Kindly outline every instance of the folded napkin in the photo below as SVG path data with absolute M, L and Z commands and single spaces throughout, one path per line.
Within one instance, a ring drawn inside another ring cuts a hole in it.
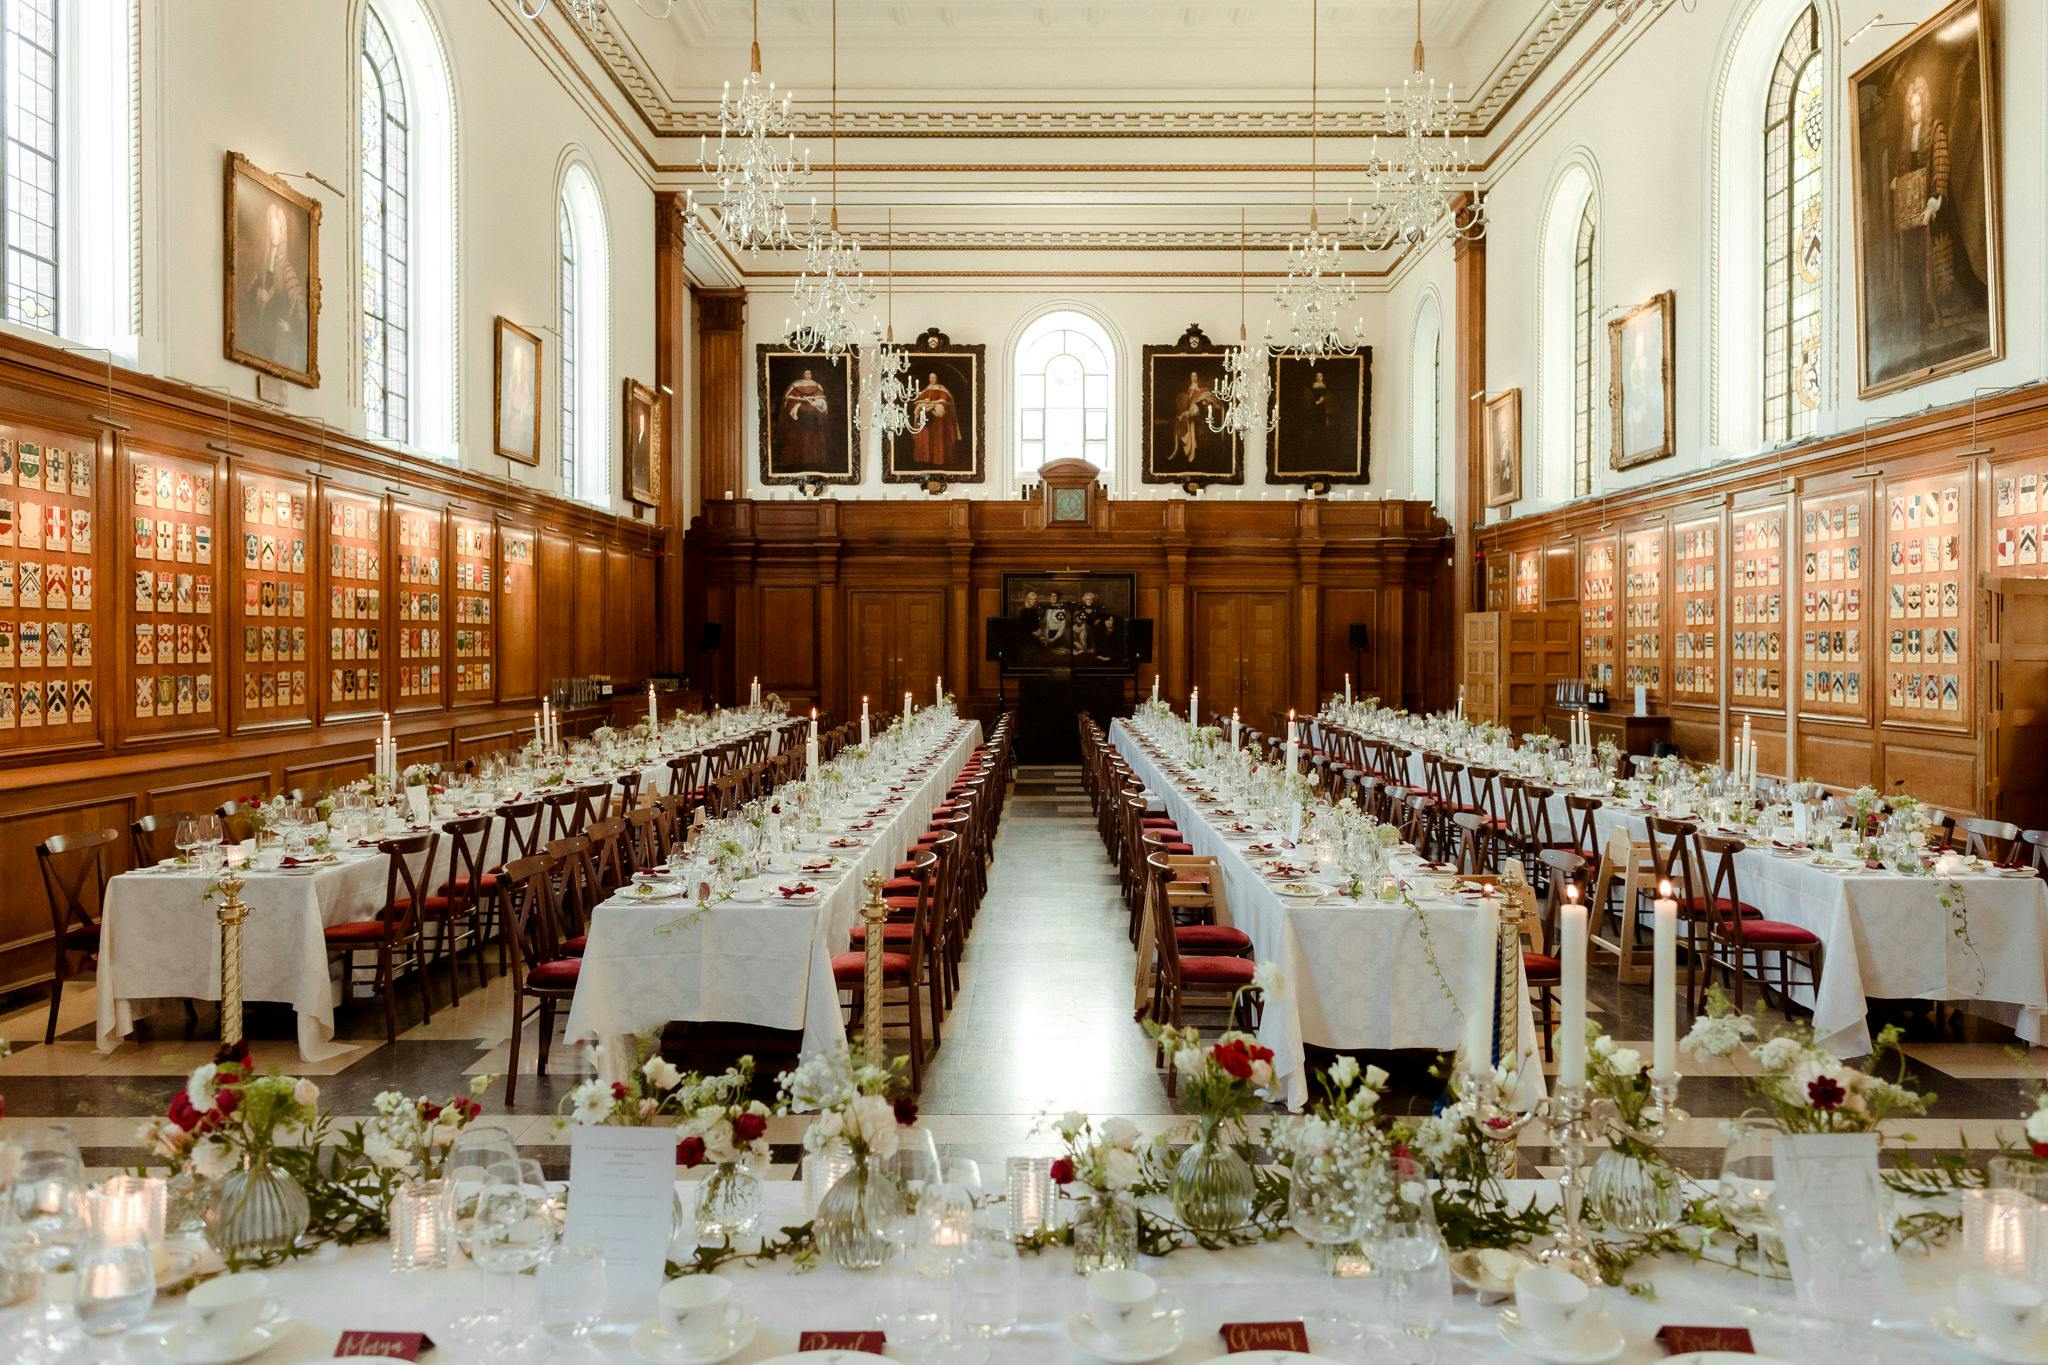
M 334 861 L 332 855 L 325 855 L 301 858 L 288 855 L 280 861 L 280 868 L 293 868 L 319 865 Z
M 817 888 L 806 883 L 800 883 L 794 886 L 778 886 L 777 889 L 781 896 L 788 899 L 813 895 L 817 894 Z
M 804 863 L 800 866 L 800 871 L 809 874 L 820 874 L 834 870 L 835 864 L 829 860 L 818 860 Z
M 869 819 L 851 824 L 849 828 L 856 831 L 864 831 L 874 828 L 874 821 Z
M 856 841 L 840 837 L 829 841 L 826 846 L 833 849 L 849 849 L 861 846 Z
M 1270 878 L 1281 879 L 1287 879 L 1299 877 L 1305 875 L 1308 869 L 1289 863 L 1276 863 L 1269 870 L 1267 874 Z
M 886 816 L 888 813 L 886 809 L 877 807 L 866 812 L 867 816 L 871 819 Z M 857 829 L 862 826 L 856 826 Z

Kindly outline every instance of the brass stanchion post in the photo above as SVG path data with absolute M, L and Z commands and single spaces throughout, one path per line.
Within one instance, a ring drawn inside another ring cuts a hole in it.
M 243 993 L 242 936 L 248 908 L 239 898 L 239 892 L 244 884 L 243 878 L 230 866 L 223 873 L 216 884 L 220 899 L 217 908 L 217 920 L 220 926 L 221 982 L 220 1023 L 221 1043 L 230 1045 L 241 1041 L 243 1036 Z
M 864 880 L 867 896 L 860 912 L 866 927 L 864 936 L 863 1049 L 870 1064 L 879 1064 L 884 1057 L 882 1010 L 883 982 L 883 956 L 885 948 L 885 922 L 889 911 L 882 897 L 884 878 L 879 871 L 871 871 Z

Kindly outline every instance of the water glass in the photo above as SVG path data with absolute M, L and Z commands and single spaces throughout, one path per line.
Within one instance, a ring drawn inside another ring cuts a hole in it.
M 497 1124 L 477 1123 L 459 1130 L 444 1168 L 452 1202 L 451 1211 L 456 1242 L 467 1253 L 470 1249 L 477 1195 L 491 1182 L 491 1168 L 518 1159 L 507 1128 Z
M 952 1316 L 955 1329 L 976 1338 L 992 1338 L 1007 1335 L 1017 1323 L 1020 1312 L 1020 1258 L 1016 1247 L 1006 1236 L 976 1236 L 954 1270 L 952 1281 Z
M 1752 1267 L 1760 1276 L 1771 1272 L 1773 1263 L 1782 1260 L 1781 1222 L 1773 1196 L 1775 1188 L 1774 1143 L 1780 1131 L 1776 1123 L 1761 1119 L 1735 1119 L 1727 1125 L 1727 1140 L 1722 1156 L 1716 1191 L 1718 1208 L 1733 1229 L 1757 1238 L 1761 1259 Z
M 555 1244 L 537 1270 L 540 1324 L 550 1335 L 566 1337 L 582 1346 L 605 1310 L 607 1290 L 605 1264 L 601 1248 L 589 1242 Z
M 90 1336 L 114 1336 L 134 1329 L 147 1318 L 156 1293 L 151 1249 L 146 1244 L 131 1242 L 92 1245 L 75 1257 L 77 1274 L 74 1307 L 82 1329 Z
M 1422 1182 L 1411 1182 L 1416 1187 L 1406 1191 L 1399 1185 L 1376 1215 L 1368 1217 L 1361 1240 L 1380 1293 L 1382 1325 L 1375 1335 L 1378 1347 L 1388 1358 L 1426 1360 L 1434 1357 L 1425 1340 L 1439 1331 L 1449 1314 L 1451 1291 L 1448 1257 L 1434 1220 L 1431 1198 Z

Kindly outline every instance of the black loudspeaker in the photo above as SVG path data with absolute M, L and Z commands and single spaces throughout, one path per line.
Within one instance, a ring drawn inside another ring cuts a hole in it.
M 1355 652 L 1363 652 L 1367 647 L 1367 627 L 1362 623 L 1351 623 L 1348 628 L 1349 647 Z
M 985 620 L 985 660 L 992 662 L 1003 662 L 1014 656 L 1016 651 L 1016 622 L 1010 617 L 992 617 Z
M 1154 623 L 1151 618 L 1130 618 L 1127 623 L 1130 657 L 1133 664 L 1150 663 L 1153 657 L 1153 643 Z
M 706 653 L 715 652 L 719 649 L 722 639 L 722 627 L 720 623 L 710 622 L 703 626 L 700 639 L 700 649 Z

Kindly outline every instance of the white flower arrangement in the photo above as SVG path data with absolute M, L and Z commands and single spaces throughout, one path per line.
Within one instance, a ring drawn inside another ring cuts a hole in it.
M 402 771 L 402 785 L 408 788 L 426 786 L 431 784 L 438 771 L 438 765 L 430 763 L 414 763 L 406 766 Z
M 1806 1024 L 1788 1030 L 1774 1027 L 1767 1036 L 1759 1025 L 1759 1015 L 1735 1014 L 1724 992 L 1714 986 L 1708 992 L 1708 1013 L 1698 1018 L 1680 1047 L 1697 1058 L 1725 1058 L 1746 1046 L 1759 1071 L 1745 1080 L 1750 1091 L 1782 1128 L 1791 1133 L 1875 1132 L 1887 1118 L 1924 1114 L 1932 1098 L 1875 1073 L 1893 1062 L 1903 1078 L 1905 1061 L 1897 1025 L 1887 1026 L 1875 1038 L 1868 1063 L 1861 1070 L 1838 1059 L 1815 1043 Z
M 891 1098 L 901 1083 L 901 1060 L 879 1065 L 843 1044 L 836 1051 L 803 1057 L 796 1068 L 779 1076 L 781 1090 L 790 1112 L 815 1112 L 818 1117 L 807 1127 L 803 1141 L 807 1151 L 817 1152 L 843 1141 L 857 1159 L 892 1159 L 900 1148 L 901 1129 L 915 1125 L 916 1108 L 907 1098 Z
M 1081 1113 L 1069 1111 L 1053 1126 L 1065 1144 L 1065 1155 L 1055 1161 L 1050 1174 L 1055 1184 L 1065 1186 L 1079 1182 L 1098 1194 L 1124 1194 L 1156 1182 L 1165 1168 L 1166 1152 L 1163 1134 L 1148 1144 L 1135 1125 L 1122 1118 L 1111 1118 L 1097 1123 Z

